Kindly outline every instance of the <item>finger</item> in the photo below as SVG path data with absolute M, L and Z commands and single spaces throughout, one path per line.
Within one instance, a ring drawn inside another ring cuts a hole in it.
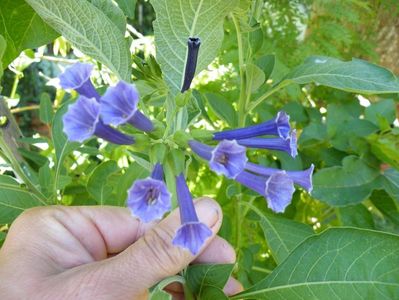
M 176 274 L 187 266 L 195 257 L 190 252 L 172 244 L 172 240 L 176 231 L 180 225 L 180 219 L 178 210 L 174 210 L 169 216 L 143 235 L 139 240 L 123 252 L 116 256 L 106 260 L 85 266 L 73 271 L 80 273 L 80 277 L 89 278 L 96 281 L 96 286 L 100 287 L 96 290 L 99 294 L 110 291 L 101 290 L 111 286 L 115 287 L 113 289 L 120 299 L 123 294 L 127 298 L 138 291 L 148 289 L 162 279 Z M 202 249 L 205 249 L 211 242 L 220 228 L 222 220 L 222 214 L 220 206 L 213 200 L 207 198 L 203 198 L 196 202 L 195 205 L 199 220 L 209 227 L 212 231 L 212 235 L 204 244 Z M 75 279 L 79 277 L 79 274 L 74 274 Z
M 225 286 L 223 290 L 224 291 L 226 295 L 231 296 L 243 291 L 243 287 L 241 283 L 239 281 L 232 277 L 230 277 Z
M 236 254 L 234 248 L 224 239 L 220 237 L 216 237 L 209 245 L 192 263 L 211 263 L 220 264 L 235 263 L 236 259 Z

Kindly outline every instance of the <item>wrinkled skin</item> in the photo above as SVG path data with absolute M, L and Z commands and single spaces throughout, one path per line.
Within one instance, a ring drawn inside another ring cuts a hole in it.
M 25 211 L 12 225 L 6 240 L 0 251 L 0 300 L 25 299 L 41 300 L 54 299 L 97 299 L 148 299 L 148 288 L 165 278 L 178 273 L 190 263 L 235 263 L 235 252 L 225 240 L 216 236 L 222 221 L 222 213 L 218 204 L 211 199 L 203 198 L 196 202 L 196 209 L 200 220 L 211 228 L 213 235 L 206 243 L 197 257 L 192 256 L 188 251 L 173 246 L 171 242 L 176 230 L 180 226 L 179 214 L 176 210 L 160 223 L 144 224 L 132 217 L 127 209 L 114 207 L 63 207 L 59 206 L 36 208 Z M 242 286 L 234 279 L 230 278 L 224 290 L 229 295 L 239 292 Z M 181 286 L 176 283 L 167 287 L 167 291 L 171 293 L 175 299 L 184 299 Z

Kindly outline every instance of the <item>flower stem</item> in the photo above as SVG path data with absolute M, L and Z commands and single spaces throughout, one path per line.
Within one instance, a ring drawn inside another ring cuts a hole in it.
M 245 126 L 246 112 L 247 101 L 246 92 L 246 85 L 244 55 L 242 36 L 239 20 L 232 14 L 232 18 L 236 31 L 237 39 L 239 64 L 240 84 L 240 93 L 238 105 L 238 127 L 242 127 Z

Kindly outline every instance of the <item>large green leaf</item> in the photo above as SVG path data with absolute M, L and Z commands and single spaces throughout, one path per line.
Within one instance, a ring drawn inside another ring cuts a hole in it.
M 0 175 L 0 224 L 5 224 L 10 223 L 21 213 L 26 209 L 33 207 L 42 205 L 46 205 L 46 203 L 42 202 L 39 198 L 22 187 L 20 185 L 15 179 L 9 176 L 4 175 Z
M 273 257 L 278 264 L 282 262 L 296 246 L 297 246 L 304 240 L 313 234 L 313 231 L 311 227 L 307 225 L 269 213 L 262 212 L 254 206 L 248 203 L 244 202 L 243 205 L 247 206 L 257 214 L 260 219 L 259 223 L 264 233 L 266 241 L 272 253 Z
M 340 206 L 351 205 L 359 203 L 366 199 L 371 193 L 376 186 L 376 180 L 380 174 L 378 170 L 372 168 L 366 164 L 366 162 L 354 156 L 347 156 L 343 161 L 343 166 L 336 166 L 319 170 L 313 177 L 313 183 L 314 189 L 312 195 L 316 198 L 334 206 Z
M 151 2 L 156 13 L 156 19 L 153 24 L 154 30 L 157 54 L 157 59 L 161 66 L 164 78 L 170 87 L 173 93 L 177 93 L 181 88 L 185 67 L 187 47 L 187 42 L 189 37 L 200 37 L 201 43 L 196 72 L 197 73 L 206 68 L 215 58 L 222 43 L 223 37 L 223 21 L 226 15 L 231 12 L 238 2 L 237 0 L 186 0 L 182 1 L 170 0 L 152 0 Z
M 299 84 L 315 83 L 350 92 L 366 94 L 399 93 L 399 81 L 392 72 L 384 68 L 360 59 L 356 59 L 346 62 L 333 58 L 321 56 L 311 56 L 304 63 L 293 70 L 284 79 L 282 84 L 288 84 L 292 82 Z
M 126 16 L 132 19 L 135 17 L 136 0 L 116 0 L 116 1 Z
M 4 69 L 20 54 L 20 52 L 28 48 L 34 48 L 49 43 L 58 36 L 58 33 L 56 32 L 44 22 L 32 8 L 23 0 L 1 0 L 0 9 L 0 33 L 5 39 L 7 43 L 7 49 L 2 60 Z
M 119 169 L 117 163 L 114 161 L 105 161 L 95 168 L 88 181 L 87 186 L 88 191 L 100 205 L 113 204 L 115 205 L 114 197 L 112 197 L 113 187 L 109 184 L 108 180 L 109 176 L 118 171 Z
M 114 19 L 111 20 L 108 15 L 102 11 L 96 6 L 87 1 L 65 0 L 66 1 L 48 0 L 26 0 L 41 17 L 50 25 L 59 32 L 76 47 L 86 54 L 103 63 L 108 67 L 121 79 L 126 81 L 130 81 L 131 69 L 130 57 L 128 44 L 123 34 L 120 29 L 116 24 Z
M 273 271 L 270 275 L 248 290 L 232 298 L 234 299 L 315 299 L 397 299 L 399 295 L 399 236 L 375 231 L 351 228 L 332 228 L 318 235 L 310 237 L 295 249 L 286 260 Z
M 211 93 L 208 93 L 205 95 L 208 102 L 208 103 L 216 115 L 220 118 L 224 120 L 232 127 L 236 126 L 237 120 L 237 115 L 231 103 L 220 95 Z
M 222 299 L 220 298 L 210 297 L 210 295 L 219 295 L 226 283 L 234 267 L 234 264 L 197 264 L 195 265 L 189 266 L 185 274 L 186 283 L 192 293 L 199 296 L 199 299 Z

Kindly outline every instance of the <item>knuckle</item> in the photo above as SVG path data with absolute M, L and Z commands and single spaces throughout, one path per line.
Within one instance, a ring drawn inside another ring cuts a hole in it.
M 170 274 L 174 274 L 180 271 L 181 266 L 182 262 L 182 258 L 185 257 L 185 253 L 177 247 L 172 244 L 173 234 L 168 230 L 164 228 L 160 227 L 156 227 L 145 235 L 144 234 L 143 240 L 150 254 L 149 258 L 151 259 L 150 264 L 156 264 L 159 268 L 162 273 L 166 276 Z

